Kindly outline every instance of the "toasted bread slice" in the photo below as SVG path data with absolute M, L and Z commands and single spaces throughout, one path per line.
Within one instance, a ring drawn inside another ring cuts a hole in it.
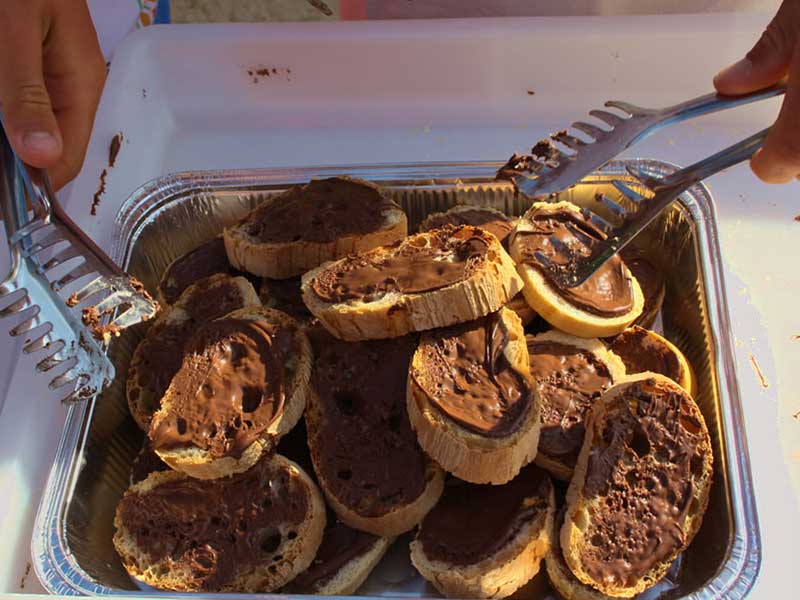
M 264 277 L 279 279 L 295 277 L 327 261 L 397 241 L 407 236 L 407 219 L 405 213 L 374 184 L 361 180 L 345 177 L 309 181 L 305 186 L 295 186 L 283 193 L 268 199 L 254 209 L 238 223 L 224 230 L 225 246 L 230 263 L 236 268 Z
M 198 281 L 184 290 L 178 300 L 159 315 L 135 350 L 130 363 L 126 388 L 127 401 L 132 415 L 138 426 L 147 432 L 154 412 L 159 408 L 161 400 L 173 377 L 180 367 L 184 352 L 184 345 L 198 327 L 229 312 L 250 306 L 260 306 L 260 300 L 253 286 L 244 277 L 233 277 L 223 274 L 217 274 Z
M 200 280 L 221 273 L 233 275 L 233 270 L 227 258 L 223 239 L 221 235 L 201 244 L 187 253 L 177 258 L 170 263 L 162 275 L 158 288 L 158 300 L 163 305 L 173 305 L 188 287 Z
M 155 451 L 161 459 L 173 468 L 200 479 L 212 479 L 242 472 L 254 465 L 264 452 L 273 449 L 280 438 L 296 425 L 305 407 L 312 361 L 309 343 L 297 322 L 283 312 L 264 308 L 247 308 L 230 313 L 199 330 L 187 346 L 187 355 L 165 394 L 158 412 L 154 415 L 149 432 Z
M 502 486 L 477 485 L 454 482 L 448 486 L 440 502 L 425 518 L 411 547 L 411 560 L 418 571 L 444 595 L 459 598 L 506 598 L 536 575 L 550 544 L 555 507 L 554 491 L 548 475 L 531 464 L 509 483 Z
M 536 462 L 556 478 L 565 481 L 570 481 L 583 441 L 585 426 L 585 420 L 592 405 L 605 391 L 624 378 L 626 374 L 624 363 L 597 339 L 581 338 L 554 330 L 526 338 L 530 361 L 530 374 L 535 381 L 541 407 L 542 425 Z
M 535 457 L 539 436 L 540 410 L 539 399 L 529 373 L 528 354 L 521 322 L 512 310 L 504 309 L 473 322 L 433 331 L 424 335 L 414 355 L 408 377 L 407 408 L 410 421 L 421 446 L 440 466 L 460 479 L 474 483 L 502 484 L 512 479 Z
M 508 239 L 516 224 L 516 219 L 509 217 L 504 213 L 493 208 L 468 205 L 457 205 L 444 212 L 429 214 L 420 225 L 419 231 L 424 232 L 447 225 L 470 225 L 479 227 L 495 235 L 507 251 L 508 247 Z
M 625 365 L 628 374 L 647 372 L 655 372 L 668 377 L 680 385 L 693 397 L 696 390 L 695 376 L 692 367 L 681 351 L 667 339 L 657 333 L 635 325 L 621 333 L 609 342 L 609 349 L 619 357 Z
M 569 259 L 560 256 L 557 247 L 549 243 L 548 239 L 556 230 L 566 246 L 578 252 L 581 244 L 589 244 L 603 235 L 583 215 L 578 207 L 568 202 L 535 202 L 518 223 L 510 243 L 510 251 L 524 283 L 523 292 L 527 301 L 536 312 L 556 328 L 579 337 L 607 337 L 619 333 L 629 326 L 641 314 L 644 304 L 644 296 L 638 283 L 619 257 L 614 257 L 599 271 L 578 287 L 566 289 L 558 288 L 549 280 L 535 258 L 535 252 L 553 253 L 555 262 L 562 262 Z
M 331 507 L 343 522 L 353 528 L 385 537 L 396 536 L 415 527 L 438 500 L 443 488 L 444 472 L 419 448 L 405 408 L 407 375 L 416 340 L 410 337 L 359 343 L 347 343 L 335 338 L 318 326 L 308 331 L 315 357 L 307 410 L 305 416 L 310 451 L 318 481 Z
M 537 316 L 536 312 L 533 309 L 527 302 L 524 296 L 523 292 L 519 292 L 506 304 L 506 308 L 513 310 L 521 320 L 523 327 L 527 327 Z
M 307 307 L 334 336 L 350 341 L 396 337 L 412 332 L 443 327 L 476 319 L 501 308 L 521 289 L 521 281 L 510 258 L 495 236 L 473 226 L 445 227 L 408 237 L 398 244 L 383 247 L 324 265 L 305 274 L 302 283 L 303 297 Z
M 607 391 L 591 411 L 582 450 L 567 495 L 567 509 L 560 539 L 565 560 L 578 580 L 610 596 L 631 597 L 650 587 L 662 578 L 677 555 L 689 545 L 699 529 L 708 501 L 711 484 L 713 461 L 711 443 L 704 419 L 697 405 L 684 389 L 670 379 L 655 373 L 633 375 Z
M 114 521 L 116 532 L 112 542 L 130 576 L 150 585 L 164 590 L 255 593 L 272 591 L 282 587 L 311 564 L 322 540 L 326 519 L 325 506 L 318 488 L 298 466 L 280 455 L 274 455 L 261 461 L 246 473 L 209 482 L 199 481 L 174 471 L 153 473 L 145 480 L 130 487 L 118 504 Z

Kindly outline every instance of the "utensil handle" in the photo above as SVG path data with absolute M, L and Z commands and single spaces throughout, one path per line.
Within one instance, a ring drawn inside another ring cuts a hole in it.
M 7 235 L 9 246 L 13 235 L 30 222 L 25 192 L 24 177 L 21 163 L 13 150 L 0 117 L 0 207 Z M 27 239 L 20 240 L 24 245 L 29 244 L 31 240 Z
M 737 107 L 784 94 L 786 90 L 786 85 L 777 85 L 754 92 L 738 96 L 725 96 L 715 93 L 708 94 L 670 107 L 664 111 L 668 116 L 660 125 L 660 126 L 690 119 L 703 115 Z

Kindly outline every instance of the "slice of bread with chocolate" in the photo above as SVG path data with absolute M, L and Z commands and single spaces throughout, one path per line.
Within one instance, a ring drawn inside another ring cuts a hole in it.
M 148 435 L 158 456 L 173 468 L 200 479 L 212 479 L 244 471 L 256 463 L 264 452 L 272 450 L 283 435 L 293 428 L 302 415 L 305 406 L 311 367 L 311 348 L 297 321 L 282 312 L 264 308 L 247 308 L 231 313 L 199 328 L 187 344 L 185 357 L 162 400 L 160 409 L 154 415 Z
M 234 226 L 224 229 L 224 239 L 229 261 L 234 267 L 263 277 L 282 279 L 294 277 L 327 261 L 394 242 L 407 236 L 407 219 L 403 210 L 373 183 L 345 177 L 335 177 L 321 180 L 314 180 L 303 186 L 295 186 L 283 193 L 268 199 L 253 210 Z
M 201 244 L 192 250 L 172 261 L 164 271 L 158 287 L 158 300 L 163 305 L 173 305 L 188 287 L 202 279 L 220 273 L 234 275 L 234 271 L 228 260 L 222 236 L 218 236 Z
M 408 376 L 407 411 L 422 449 L 444 469 L 462 480 L 477 483 L 502 484 L 514 478 L 535 456 L 539 437 L 540 410 L 539 399 L 529 373 L 528 356 L 522 324 L 513 311 L 504 308 L 497 312 L 471 322 L 429 332 L 423 335 L 412 361 Z
M 708 503 L 713 463 L 711 443 L 704 419 L 698 407 L 686 391 L 670 379 L 654 373 L 644 373 L 632 376 L 608 390 L 595 405 L 589 416 L 584 443 L 567 495 L 567 510 L 560 537 L 564 558 L 577 579 L 610 596 L 631 597 L 652 586 L 663 577 L 678 554 L 690 544 L 699 528 Z
M 528 302 L 536 312 L 556 328 L 579 337 L 606 337 L 619 333 L 629 326 L 642 313 L 644 298 L 640 286 L 619 256 L 612 257 L 603 267 L 582 284 L 571 288 L 562 288 L 549 278 L 548 271 L 542 267 L 535 254 L 540 253 L 556 264 L 567 265 L 584 251 L 604 238 L 604 234 L 574 205 L 568 202 L 535 202 L 519 221 L 510 241 L 511 254 L 524 282 L 523 291 Z M 560 243 L 551 243 L 554 238 Z
M 280 455 L 275 455 L 259 462 L 245 473 L 212 481 L 200 481 L 174 471 L 152 473 L 147 479 L 130 487 L 118 504 L 114 521 L 116 531 L 113 542 L 125 568 L 133 578 L 160 589 L 193 592 L 234 592 L 245 593 L 268 592 L 282 587 L 311 564 L 323 537 L 326 518 L 324 501 L 317 487 L 298 466 Z
M 305 274 L 302 285 L 304 301 L 311 311 L 334 336 L 350 341 L 396 337 L 411 332 L 443 327 L 476 319 L 502 308 L 521 288 L 521 281 L 510 258 L 495 236 L 473 226 L 445 226 L 428 232 L 413 235 L 398 243 L 348 257 L 322 266 Z
M 524 295 L 521 291 L 513 297 L 506 305 L 506 308 L 513 310 L 521 320 L 523 327 L 526 327 L 533 322 L 537 315 L 533 308 L 529 305 L 525 299 Z
M 439 499 L 443 488 L 444 474 L 440 467 L 427 457 L 418 444 L 406 411 L 406 385 L 409 366 L 417 341 L 409 336 L 387 340 L 351 344 L 334 338 L 319 325 L 308 331 L 315 358 L 305 419 L 308 432 L 308 442 L 317 478 L 329 504 L 344 523 L 356 529 L 387 537 L 401 534 L 415 527 Z
M 180 367 L 184 354 L 184 346 L 198 327 L 230 312 L 250 306 L 260 306 L 259 297 L 252 285 L 244 277 L 233 277 L 223 274 L 216 274 L 190 285 L 173 305 L 166 308 L 153 323 L 135 350 L 130 363 L 126 387 L 127 400 L 132 416 L 141 429 L 147 432 L 154 412 L 159 408 L 161 400 L 173 377 Z
M 677 383 L 693 396 L 696 389 L 695 378 L 692 367 L 681 351 L 667 339 L 654 332 L 634 325 L 617 336 L 609 342 L 609 349 L 622 359 L 628 374 L 647 372 L 654 372 L 666 376 Z
M 447 225 L 470 225 L 479 227 L 495 235 L 504 247 L 508 250 L 508 239 L 516 224 L 516 219 L 509 217 L 504 213 L 493 208 L 467 205 L 457 205 L 444 212 L 430 214 L 420 225 L 419 230 L 425 232 Z
M 530 371 L 541 405 L 541 431 L 536 462 L 558 479 L 570 481 L 583 443 L 585 429 L 585 420 L 591 407 L 605 391 L 624 378 L 626 372 L 623 362 L 596 339 L 580 338 L 553 330 L 534 336 L 527 336 L 527 347 L 530 363 Z
M 459 598 L 506 598 L 536 575 L 550 544 L 555 506 L 553 487 L 547 474 L 534 465 L 529 465 L 513 481 L 501 486 L 467 484 L 455 481 L 448 485 L 440 501 L 424 520 L 411 547 L 411 560 L 418 571 L 444 595 Z

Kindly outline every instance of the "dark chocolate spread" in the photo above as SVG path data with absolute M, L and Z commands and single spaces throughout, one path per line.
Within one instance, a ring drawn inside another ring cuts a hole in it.
M 527 373 L 518 372 L 503 355 L 509 341 L 509 333 L 497 312 L 480 319 L 423 336 L 419 348 L 421 368 L 411 369 L 411 375 L 416 383 L 439 411 L 470 431 L 489 437 L 503 437 L 515 432 L 521 424 L 532 401 L 532 383 Z
M 646 379 L 633 384 L 622 394 L 609 402 L 602 420 L 596 424 L 582 492 L 590 503 L 589 528 L 583 533 L 588 542 L 581 551 L 581 560 L 587 572 L 595 581 L 628 587 L 641 578 L 658 562 L 670 560 L 690 542 L 684 529 L 685 519 L 693 505 L 693 484 L 702 476 L 706 462 L 712 458 L 702 452 L 709 447 L 708 435 L 698 409 L 690 397 L 674 386 Z
M 427 515 L 420 526 L 418 538 L 428 559 L 434 561 L 441 561 L 460 566 L 476 564 L 494 554 L 514 539 L 523 527 L 539 519 L 543 528 L 552 487 L 548 475 L 533 464 L 523 469 L 516 478 L 504 485 L 479 485 L 457 482 L 447 486 L 439 502 Z
M 633 306 L 633 296 L 630 275 L 621 259 L 617 256 L 613 257 L 583 284 L 570 288 L 561 288 L 549 277 L 549 271 L 541 267 L 535 256 L 535 252 L 540 252 L 556 264 L 567 265 L 586 254 L 594 244 L 603 239 L 604 234 L 580 214 L 563 208 L 542 207 L 525 217 L 531 225 L 531 230 L 517 230 L 514 244 L 518 244 L 523 262 L 541 271 L 556 292 L 573 305 L 598 316 L 612 317 L 627 314 Z M 551 243 L 550 237 L 554 237 L 570 249 L 564 252 Z
M 130 480 L 132 484 L 142 481 L 148 477 L 151 473 L 170 470 L 169 466 L 161 460 L 155 452 L 147 439 L 146 440 L 133 462 L 131 468 Z
M 364 517 L 376 517 L 415 500 L 422 494 L 426 485 L 427 460 L 411 427 L 406 408 L 406 393 L 408 369 L 415 346 L 415 339 L 409 336 L 385 340 L 351 343 L 337 340 L 319 326 L 308 331 L 315 359 L 311 382 L 319 402 L 319 417 L 307 423 L 315 470 L 339 502 Z
M 613 382 L 606 365 L 589 352 L 569 345 L 547 341 L 537 341 L 531 337 L 527 337 L 531 373 L 540 396 L 542 426 L 538 450 L 547 456 L 556 458 L 569 467 L 574 467 L 584 439 L 586 415 L 592 404 Z
M 189 478 L 163 483 L 146 492 L 126 494 L 116 509 L 126 529 L 151 562 L 166 561 L 169 571 L 187 570 L 190 575 L 189 586 L 195 590 L 221 590 L 236 577 L 281 559 L 278 553 L 281 545 L 296 537 L 298 528 L 308 513 L 308 500 L 304 486 L 292 472 L 267 460 L 262 460 L 244 474 L 213 480 L 197 480 Z
M 334 515 L 329 512 L 328 519 L 322 542 L 312 563 L 307 570 L 296 577 L 289 586 L 290 591 L 294 593 L 314 593 L 320 588 L 332 580 L 347 564 L 363 555 L 372 549 L 380 538 L 371 534 L 353 529 L 337 520 Z
M 467 279 L 485 263 L 491 242 L 494 238 L 482 230 L 470 226 L 446 227 L 407 238 L 390 246 L 347 257 L 336 262 L 320 273 L 312 280 L 311 286 L 315 294 L 324 301 L 335 303 L 350 300 L 374 301 L 391 292 L 402 294 L 420 293 L 440 289 Z
M 173 377 L 180 367 L 184 354 L 184 345 L 198 327 L 207 322 L 244 307 L 244 298 L 238 286 L 228 276 L 211 276 L 187 298 L 181 310 L 187 318 L 171 319 L 161 319 L 154 323 L 135 353 L 136 361 L 131 365 L 135 370 L 142 388 L 149 392 L 144 397 L 153 404 L 146 406 L 139 406 L 150 415 L 158 409 L 158 403 L 167 389 Z M 139 390 L 129 389 L 129 393 L 137 398 L 136 402 L 141 402 Z
M 171 384 L 172 398 L 167 412 L 151 424 L 149 435 L 156 449 L 161 450 L 192 446 L 205 450 L 214 458 L 230 456 L 237 457 L 262 434 L 283 411 L 288 380 L 291 376 L 284 364 L 295 348 L 293 332 L 280 325 L 253 320 L 223 318 L 208 323 L 198 330 L 188 343 L 184 360 Z
M 301 286 L 300 278 L 293 278 L 282 280 L 268 279 L 264 278 L 261 283 L 260 294 L 264 306 L 282 311 L 299 320 L 304 321 L 310 319 L 312 316 L 302 299 Z
M 665 286 L 665 279 L 661 272 L 649 261 L 644 256 L 642 251 L 627 245 L 619 254 L 639 284 L 644 296 L 644 305 L 642 313 L 637 319 L 635 323 L 644 327 L 649 327 L 661 307 Z
M 161 295 L 168 304 L 174 304 L 185 289 L 199 280 L 218 273 L 231 273 L 232 269 L 228 261 L 222 236 L 206 242 L 172 262 L 167 269 L 160 287 Z
M 647 330 L 637 326 L 633 326 L 615 337 L 610 345 L 610 349 L 621 358 L 629 374 L 640 373 L 647 371 L 659 373 L 680 384 L 683 372 L 680 361 L 675 353 L 666 345 L 649 334 Z
M 478 207 L 468 209 L 452 210 L 432 216 L 425 220 L 426 231 L 448 225 L 469 225 L 479 227 L 493 234 L 507 248 L 508 238 L 514 227 L 514 222 L 504 214 Z
M 387 212 L 398 207 L 375 187 L 364 182 L 342 178 L 331 178 L 312 181 L 304 186 L 295 186 L 279 196 L 264 203 L 248 215 L 244 221 L 247 233 L 263 242 L 284 243 L 304 241 L 315 242 L 329 242 L 346 235 L 361 235 L 375 232 L 383 225 Z

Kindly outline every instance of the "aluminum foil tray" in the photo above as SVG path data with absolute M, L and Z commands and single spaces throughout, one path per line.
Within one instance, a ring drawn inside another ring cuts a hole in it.
M 701 529 L 690 548 L 678 558 L 664 581 L 641 596 L 647 598 L 737 599 L 745 597 L 758 573 L 761 549 L 739 394 L 735 377 L 731 339 L 712 201 L 707 189 L 697 185 L 634 241 L 667 278 L 666 300 L 658 322 L 660 330 L 683 351 L 695 369 L 698 383 L 697 401 L 708 423 L 714 450 L 714 480 L 709 507 Z M 141 186 L 126 202 L 117 217 L 112 256 L 152 292 L 169 262 L 222 230 L 267 196 L 314 177 L 347 174 L 378 182 L 386 188 L 408 213 L 410 227 L 415 228 L 427 214 L 461 203 L 491 206 L 514 215 L 522 214 L 529 203 L 509 185 L 492 181 L 497 163 L 468 163 L 180 173 Z M 36 571 L 48 590 L 56 594 L 129 595 L 156 594 L 163 597 L 171 594 L 143 588 L 128 577 L 114 550 L 112 543 L 114 510 L 128 483 L 130 465 L 142 442 L 142 435 L 129 414 L 125 397 L 125 376 L 131 355 L 143 332 L 141 328 L 128 330 L 107 349 L 119 375 L 110 388 L 94 400 L 70 407 L 55 462 L 37 517 L 32 547 Z M 419 576 L 408 561 L 408 536 L 400 538 L 358 593 L 367 597 L 437 597 L 438 593 Z M 599 191 L 618 198 L 610 178 L 628 179 L 623 163 L 611 163 L 561 196 L 577 204 L 599 206 L 593 199 Z M 543 568 L 538 576 L 515 596 L 526 599 L 555 598 Z M 653 172 L 670 173 L 675 167 L 651 161 L 637 161 Z M 195 594 L 209 599 L 222 594 Z

